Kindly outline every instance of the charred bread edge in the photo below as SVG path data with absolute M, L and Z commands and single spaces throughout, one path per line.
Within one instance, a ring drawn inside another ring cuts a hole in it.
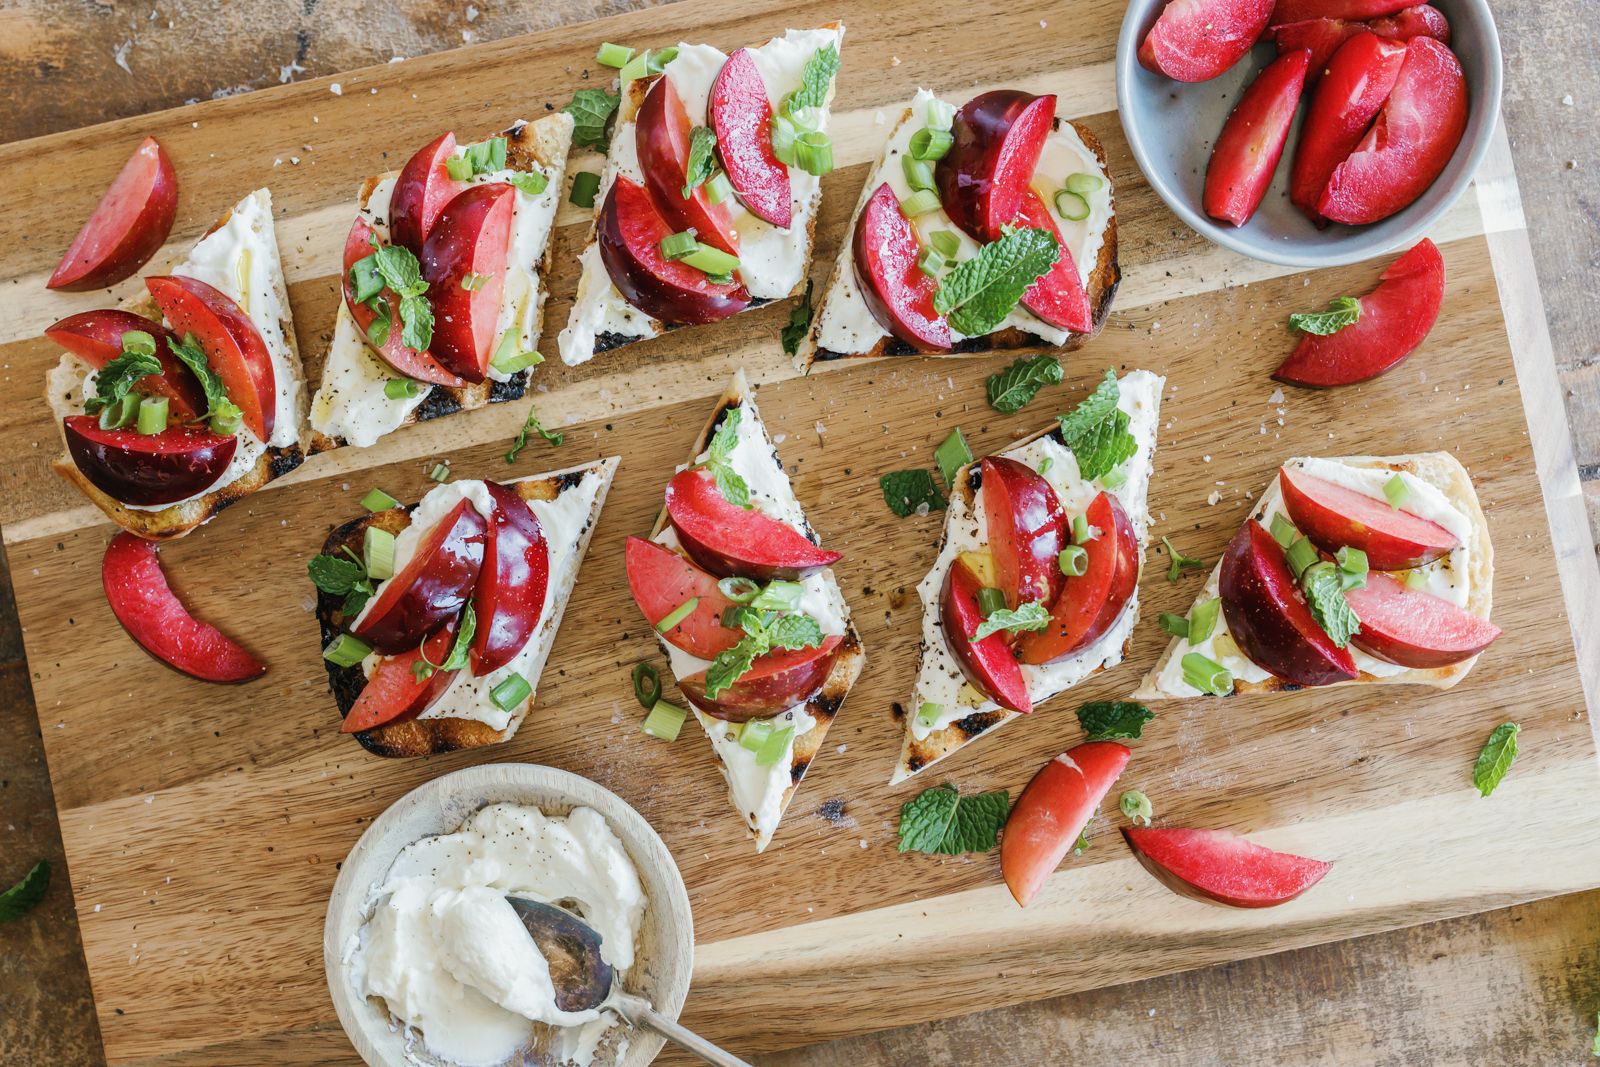
M 384 725 L 352 735 L 366 750 L 383 757 L 410 757 L 483 746 L 512 738 L 538 698 L 538 676 L 528 679 L 534 689 L 503 732 L 477 720 L 458 718 L 414 719 Z M 607 457 L 586 464 L 506 482 L 529 500 L 522 487 L 554 486 L 555 494 L 577 485 L 590 470 L 598 470 L 603 477 L 588 522 L 577 544 L 577 560 L 565 589 L 551 589 L 549 593 L 557 602 L 548 623 L 553 639 L 559 628 L 620 459 Z M 323 554 L 333 554 L 346 545 L 358 553 L 365 529 L 372 524 L 396 534 L 407 527 L 416 503 L 357 517 L 333 529 L 322 547 Z M 334 701 L 342 717 L 348 714 L 367 681 L 359 664 L 346 669 L 324 660 Z M 316 611 L 323 649 L 343 628 L 341 598 L 318 591 Z M 542 675 L 544 661 L 540 662 L 538 675 Z
M 1468 471 L 1453 454 L 1441 451 L 1388 456 L 1288 457 L 1284 462 L 1297 458 L 1327 458 L 1358 467 L 1404 470 L 1439 489 L 1469 520 L 1472 526 L 1472 562 L 1468 571 L 1469 587 L 1467 610 L 1487 620 L 1492 616 L 1493 551 L 1486 520 Z M 1344 686 L 1371 684 L 1419 684 L 1441 689 L 1451 688 L 1469 673 L 1479 657 L 1475 655 L 1445 668 L 1409 669 L 1393 676 L 1377 677 L 1363 673 L 1356 679 L 1314 687 L 1297 686 L 1274 677 L 1258 684 L 1235 680 L 1233 693 L 1289 692 L 1309 688 L 1319 691 Z M 1176 652 L 1180 642 L 1174 638 L 1130 698 L 1140 700 L 1200 699 L 1173 695 L 1159 688 L 1156 680 Z M 1259 520 L 1263 505 L 1256 506 L 1247 518 Z M 1269 487 L 1278 479 L 1275 471 Z
M 483 382 L 462 387 L 434 386 L 422 403 L 408 413 L 400 425 L 405 426 L 448 416 L 464 410 L 473 410 L 489 404 L 513 401 L 525 397 L 533 368 L 524 368 L 503 382 L 488 378 Z M 508 138 L 508 167 L 526 171 L 526 166 L 518 167 L 512 153 L 520 149 L 535 163 L 556 169 L 552 182 L 563 182 L 572 139 L 571 121 L 563 112 L 510 126 L 499 134 Z M 533 323 L 534 337 L 542 336 L 544 315 L 549 295 L 549 279 L 555 243 L 553 226 L 536 269 L 538 297 Z M 345 439 L 310 430 L 310 455 L 348 446 Z M 363 204 L 377 182 L 398 172 L 389 173 L 364 180 L 359 198 Z M 350 315 L 340 291 L 336 314 L 341 319 Z M 558 131 L 551 139 L 543 138 L 545 130 Z M 332 339 L 337 333 L 337 326 L 326 347 L 331 353 Z
M 1092 331 L 1086 334 L 1073 333 L 1062 345 L 1052 347 L 1044 339 L 1015 327 L 1008 327 L 980 337 L 967 338 L 957 343 L 951 352 L 933 354 L 935 358 L 1031 348 L 1063 353 L 1075 351 L 1099 335 L 1106 322 L 1121 279 L 1118 257 L 1115 188 L 1111 185 L 1113 213 L 1107 222 L 1102 245 L 1088 283 L 1088 292 L 1095 308 Z M 806 339 L 796 358 L 796 367 L 807 372 L 815 362 L 923 355 L 892 335 L 879 340 L 870 352 L 845 353 L 819 348 L 817 341 L 822 311 L 833 291 L 831 277 Z M 1096 156 L 1109 179 L 1110 169 L 1104 147 L 1092 130 L 1082 122 L 1057 118 L 1056 123 L 1069 122 L 1083 142 Z M 866 187 L 849 222 L 852 228 L 873 189 Z M 911 118 L 909 106 L 901 119 L 901 124 Z M 834 271 L 843 269 L 844 263 L 837 262 Z
M 865 652 L 846 601 L 846 631 L 835 663 L 821 689 L 806 705 L 809 713 L 817 720 L 817 726 L 794 742 L 789 781 L 779 815 L 780 823 L 794 794 L 821 746 L 828 729 L 856 681 L 865 663 Z M 743 373 L 740 369 L 735 373 L 704 426 L 689 454 L 689 462 L 709 447 L 709 440 L 728 408 L 754 404 L 754 396 Z M 762 840 L 750 821 L 748 813 L 738 810 L 741 819 L 758 843 L 758 852 L 763 850 L 771 839 Z M 669 522 L 664 506 L 651 530 L 652 537 L 660 533 Z M 712 745 L 718 769 L 726 784 L 728 771 L 720 755 Z M 807 533 L 816 544 L 821 542 L 806 516 Z M 830 568 L 823 570 L 838 584 Z

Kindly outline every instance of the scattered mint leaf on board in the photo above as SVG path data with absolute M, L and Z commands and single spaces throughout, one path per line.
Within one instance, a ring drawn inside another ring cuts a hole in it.
M 136 382 L 149 375 L 160 375 L 163 370 L 161 362 L 152 352 L 125 350 L 100 369 L 96 376 L 96 395 L 85 400 L 85 411 L 89 414 L 97 414 L 103 409 L 119 402 L 129 393 Z
M 684 200 L 690 199 L 694 189 L 710 179 L 716 170 L 716 153 L 717 141 L 715 133 L 709 127 L 697 126 L 691 130 L 689 151 L 686 166 L 686 182 L 682 189 L 682 196 Z
M 1137 740 L 1141 738 L 1143 726 L 1156 716 L 1142 704 L 1131 701 L 1098 701 L 1083 703 L 1076 713 L 1080 723 L 1090 741 L 1114 740 Z
M 972 636 L 973 641 L 982 640 L 1002 630 L 1011 632 L 1036 631 L 1045 629 L 1049 625 L 1051 614 L 1041 601 L 1022 603 L 1015 609 L 999 608 L 982 621 Z
M 1339 648 L 1347 647 L 1351 636 L 1360 632 L 1360 620 L 1344 596 L 1344 586 L 1338 567 L 1326 561 L 1320 561 L 1306 569 L 1301 583 L 1314 619 Z
M 926 790 L 902 806 L 898 850 L 951 855 L 989 851 L 997 846 L 999 831 L 1010 811 L 1009 794 L 1003 790 L 963 797 L 953 785 L 941 785 Z
M 1472 776 L 1474 785 L 1484 797 L 1489 796 L 1504 778 L 1518 753 L 1517 737 L 1520 732 L 1520 725 L 1512 722 L 1505 722 L 1496 727 L 1483 747 L 1475 763 Z
M 531 406 L 526 420 L 505 457 L 505 461 L 509 464 L 514 463 L 518 455 L 526 446 L 529 432 L 535 432 L 553 447 L 558 447 L 564 442 L 564 433 L 557 431 L 550 431 L 543 427 L 538 418 L 535 407 Z
M 1290 314 L 1289 319 L 1290 328 L 1301 333 L 1322 336 L 1329 336 L 1357 322 L 1360 318 L 1361 308 L 1358 299 L 1346 296 L 1338 298 L 1331 302 L 1328 309 L 1320 312 Z
M 935 311 L 946 318 L 954 329 L 968 336 L 981 336 L 993 332 L 1016 306 L 1028 288 L 1054 265 L 1060 253 L 1059 240 L 1050 231 L 1033 228 L 1018 228 L 1010 231 L 980 249 L 977 255 L 961 262 L 941 280 L 934 298 Z
M 1090 481 L 1104 476 L 1136 453 L 1137 443 L 1128 429 L 1130 417 L 1117 406 L 1120 396 L 1120 390 L 1114 370 L 1108 369 L 1100 384 L 1073 412 L 1059 416 L 1061 438 L 1077 460 L 1081 477 Z
M 935 482 L 932 473 L 927 470 L 903 470 L 886 473 L 880 477 L 880 487 L 887 505 L 894 514 L 903 518 L 919 512 L 924 505 L 928 511 L 943 510 L 947 505 L 947 500 Z
M 830 43 L 816 51 L 808 58 L 802 71 L 801 87 L 788 96 L 786 107 L 791 113 L 802 108 L 820 108 L 826 104 L 830 85 L 840 66 L 840 60 L 836 44 Z
M 1061 383 L 1065 374 L 1058 359 L 1048 355 L 1019 358 L 1004 370 L 987 378 L 987 393 L 990 406 L 1003 414 L 1014 414 L 1033 400 L 1044 386 Z
M 1173 546 L 1167 537 L 1162 537 L 1161 540 L 1167 551 L 1171 560 L 1167 575 L 1168 582 L 1177 582 L 1181 577 L 1184 570 L 1190 568 L 1205 568 L 1209 565 L 1205 560 L 1187 556 Z
M 593 148 L 604 154 L 609 148 L 608 126 L 620 103 L 620 96 L 603 89 L 585 89 L 577 92 L 564 110 L 574 118 L 573 143 L 580 147 Z
M 0 895 L 0 922 L 13 922 L 30 911 L 42 900 L 50 881 L 51 867 L 48 861 L 41 859 L 15 884 Z
M 813 283 L 808 279 L 804 295 L 792 310 L 788 323 L 781 332 L 781 341 L 784 352 L 791 357 L 796 355 L 802 342 L 810 328 L 814 314 L 812 302 Z

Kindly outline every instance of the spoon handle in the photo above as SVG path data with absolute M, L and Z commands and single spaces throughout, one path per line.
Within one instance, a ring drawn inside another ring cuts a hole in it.
M 613 1005 L 631 1022 L 651 1029 L 714 1067 L 752 1067 L 746 1061 L 724 1050 L 659 1012 L 644 998 L 629 994 L 613 995 Z

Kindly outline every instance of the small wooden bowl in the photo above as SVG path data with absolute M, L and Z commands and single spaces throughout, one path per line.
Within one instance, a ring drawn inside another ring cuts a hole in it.
M 488 804 L 501 802 L 535 806 L 548 815 L 563 815 L 582 805 L 598 811 L 622 842 L 639 873 L 648 900 L 634 965 L 627 976 L 627 989 L 650 998 L 659 1011 L 674 1019 L 680 1013 L 690 984 L 693 959 L 693 921 L 684 881 L 666 846 L 642 816 L 615 794 L 575 774 L 545 766 L 507 763 L 471 767 L 446 774 L 411 791 L 380 815 L 361 837 L 344 862 L 330 898 L 324 930 L 324 969 L 337 1015 L 355 1049 L 370 1067 L 404 1067 L 432 1060 L 419 1040 L 410 1040 L 378 998 L 363 998 L 350 982 L 343 960 L 348 945 L 366 917 L 368 890 L 384 878 L 400 850 L 418 839 L 457 831 L 470 815 Z M 597 1055 L 595 1067 L 643 1067 L 655 1058 L 665 1040 L 649 1031 L 629 1031 L 626 1053 L 613 1061 Z

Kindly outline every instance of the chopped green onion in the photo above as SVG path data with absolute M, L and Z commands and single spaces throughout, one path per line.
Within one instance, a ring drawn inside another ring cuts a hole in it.
M 1160 628 L 1169 634 L 1187 640 L 1189 636 L 1189 622 L 1185 617 L 1171 612 L 1164 612 L 1159 615 L 1158 620 Z
M 937 130 L 929 128 L 923 128 L 914 133 L 910 141 L 909 149 L 911 156 L 918 160 L 933 161 L 941 159 L 949 150 L 953 143 L 953 135 L 947 130 Z
M 992 587 L 983 587 L 978 590 L 977 597 L 977 602 L 981 616 L 987 618 L 997 611 L 1005 609 L 1007 605 L 1005 593 L 1000 589 Z
M 139 433 L 147 435 L 161 433 L 167 428 L 169 400 L 165 397 L 144 396 L 139 402 L 136 420 L 136 428 Z
M 774 726 L 772 720 L 751 720 L 744 723 L 739 738 L 741 746 L 752 752 L 759 752 L 774 731 Z
M 445 160 L 446 169 L 450 178 L 456 181 L 466 181 L 473 177 L 474 170 L 472 161 L 462 156 L 451 156 Z
M 1100 481 L 1103 486 L 1113 490 L 1121 487 L 1127 480 L 1127 471 L 1125 466 L 1119 466 L 1114 468 L 1101 477 Z
M 420 384 L 414 380 L 402 378 L 400 379 L 390 379 L 385 382 L 384 391 L 386 397 L 395 400 L 409 399 L 417 397 L 421 391 Z
M 492 360 L 491 366 L 505 374 L 512 374 L 532 366 L 536 366 L 544 362 L 544 358 L 540 352 L 533 350 L 517 353 L 514 348 L 510 356 L 502 357 L 498 355 Z M 515 339 L 513 334 L 509 330 L 507 336 Z
M 961 468 L 973 462 L 974 457 L 958 426 L 935 450 L 935 459 L 948 486 L 954 487 L 956 476 Z
M 930 245 L 937 250 L 947 260 L 952 260 L 959 253 L 961 245 L 960 238 L 955 232 L 947 230 L 936 230 L 928 235 Z
M 134 423 L 137 419 L 141 398 L 140 394 L 129 392 L 118 399 L 102 408 L 99 413 L 99 427 L 104 430 L 120 429 Z
M 209 426 L 212 432 L 225 436 L 237 433 L 242 425 L 242 411 L 230 401 L 223 409 L 214 411 L 209 421 Z
M 1320 558 L 1316 548 L 1310 541 L 1302 536 L 1291 545 L 1286 553 L 1286 560 L 1297 581 L 1308 568 Z
M 678 55 L 678 49 L 675 45 L 647 52 L 646 66 L 649 73 L 654 74 L 662 73 L 666 65 L 673 61 Z
M 936 188 L 934 180 L 932 164 L 910 155 L 901 156 L 905 178 L 910 188 L 914 190 L 932 190 Z
M 140 330 L 128 330 L 121 335 L 121 348 L 124 353 L 131 353 L 154 356 L 157 351 L 154 337 L 149 332 Z
M 834 162 L 831 137 L 821 131 L 808 131 L 798 135 L 795 140 L 795 153 L 797 165 L 812 176 L 821 177 L 831 172 L 834 168 Z
M 491 275 L 470 271 L 463 275 L 460 285 L 463 290 L 471 292 L 479 291 L 490 279 Z
M 795 733 L 795 727 L 791 725 L 780 730 L 776 730 L 769 736 L 756 753 L 756 764 L 763 766 L 769 766 L 778 763 L 787 752 Z
M 1391 507 L 1399 510 L 1410 495 L 1410 491 L 1402 474 L 1396 473 L 1384 484 L 1384 494 Z
M 1292 522 L 1283 513 L 1275 513 L 1272 518 L 1270 526 L 1270 532 L 1279 545 L 1286 550 L 1291 546 L 1300 533 Z
M 1046 474 L 1050 469 L 1053 464 L 1053 459 L 1049 456 L 1044 456 L 1040 462 L 1037 471 L 1041 476 Z
M 652 707 L 649 713 L 641 725 L 641 732 L 658 739 L 670 742 L 675 740 L 679 734 L 687 715 L 687 710 L 659 700 Z
M 655 628 L 658 633 L 665 634 L 687 618 L 694 612 L 699 603 L 699 597 L 691 597 L 655 624 Z
M 508 180 L 518 190 L 531 197 L 541 196 L 548 188 L 549 178 L 541 171 L 514 172 Z
M 1066 179 L 1065 186 L 1067 190 L 1084 197 L 1091 193 L 1099 191 L 1106 183 L 1104 178 L 1099 175 L 1085 172 L 1072 174 Z
M 752 602 L 761 591 L 761 586 L 752 579 L 740 576 L 732 576 L 721 579 L 718 583 L 719 590 L 726 599 L 738 605 L 746 605 Z
M 341 633 L 323 652 L 324 659 L 338 666 L 348 668 L 359 664 L 372 650 L 366 643 L 347 633 Z
M 1339 549 L 1335 556 L 1341 577 L 1341 582 L 1344 589 L 1362 588 L 1366 585 L 1369 568 L 1368 558 L 1364 550 L 1346 546 Z
M 428 473 L 427 477 L 431 480 L 436 482 L 443 483 L 449 479 L 450 471 L 448 464 L 440 462 L 434 465 Z
M 1090 209 L 1086 199 L 1080 194 L 1065 188 L 1056 192 L 1054 197 L 1055 211 L 1065 219 L 1075 221 L 1080 221 L 1088 217 Z
M 1201 692 L 1210 695 L 1226 695 L 1232 692 L 1233 680 L 1231 673 L 1219 664 L 1200 653 L 1191 652 L 1182 657 L 1181 665 L 1185 682 Z
M 793 611 L 798 608 L 804 593 L 804 586 L 799 582 L 779 580 L 773 580 L 750 602 L 750 606 L 758 610 L 785 611 Z
M 612 43 L 607 42 L 600 45 L 595 56 L 596 62 L 604 66 L 619 69 L 625 67 L 634 54 L 634 49 Z
M 377 257 L 375 253 L 368 255 L 352 264 L 348 272 L 352 287 L 354 302 L 358 304 L 365 304 L 381 293 L 385 286 L 384 280 L 377 268 Z M 125 344 L 127 334 L 123 334 Z
M 949 131 L 952 127 L 953 121 L 956 110 L 954 106 L 938 99 L 929 100 L 926 113 L 927 124 L 930 129 Z
M 600 176 L 592 172 L 580 171 L 574 175 L 569 196 L 569 202 L 577 206 L 588 208 L 593 208 L 600 186 Z
M 660 241 L 660 249 L 664 257 L 669 260 L 677 260 L 685 257 L 700 247 L 694 233 L 686 231 L 671 234 Z
M 943 258 L 938 251 L 930 247 L 924 249 L 919 253 L 917 262 L 920 270 L 931 277 L 937 277 L 944 267 L 945 263 Z
M 376 512 L 402 506 L 399 501 L 379 488 L 373 488 L 362 498 L 361 503 L 364 508 L 370 512 Z
M 899 201 L 901 212 L 908 218 L 914 218 L 939 209 L 941 205 L 938 195 L 931 190 L 917 190 L 905 198 Z
M 796 154 L 795 143 L 799 133 L 794 123 L 783 115 L 773 115 L 769 129 L 771 143 L 775 157 L 787 167 L 796 164 Z
M 931 702 L 924 702 L 920 707 L 916 717 L 917 725 L 930 730 L 936 727 L 938 719 L 944 713 L 944 706 L 940 704 Z
M 1191 610 L 1188 622 L 1188 639 L 1191 644 L 1199 644 L 1209 639 L 1215 630 L 1221 607 L 1221 599 L 1213 597 L 1196 604 Z
M 707 244 L 699 246 L 681 258 L 682 262 L 709 275 L 720 275 L 729 274 L 739 268 L 739 258 Z
M 1147 826 L 1151 823 L 1153 816 L 1153 807 L 1147 796 L 1138 790 L 1131 790 L 1123 793 L 1119 801 L 1119 808 L 1128 819 L 1137 825 L 1141 823 Z
M 1087 550 L 1077 544 L 1071 544 L 1062 549 L 1058 555 L 1058 565 L 1062 573 L 1069 577 L 1082 577 L 1087 571 L 1088 563 Z
M 721 204 L 732 198 L 734 193 L 731 183 L 725 172 L 719 170 L 705 185 L 708 200 L 713 204 Z
M 499 709 L 508 713 L 514 713 L 532 693 L 532 685 L 520 674 L 513 672 L 490 690 L 490 700 Z
M 823 117 L 822 109 L 818 107 L 805 107 L 793 108 L 789 97 L 785 97 L 782 106 L 782 112 L 796 127 L 800 132 L 812 132 L 820 130 Z
M 1422 569 L 1414 569 L 1407 572 L 1404 581 L 1406 587 L 1414 590 L 1426 588 L 1427 583 L 1427 575 Z
M 719 274 L 707 274 L 707 280 L 713 284 L 720 285 L 733 285 L 734 277 L 732 273 L 721 273 Z
M 363 552 L 364 567 L 369 578 L 377 580 L 387 579 L 394 575 L 395 552 L 395 535 L 377 526 L 367 526 L 364 533 Z
M 619 77 L 624 87 L 631 81 L 644 77 L 650 73 L 650 51 L 635 53 L 620 69 Z
M 1081 545 L 1087 543 L 1090 539 L 1090 529 L 1085 512 L 1073 515 L 1072 522 L 1072 541 L 1074 545 Z
M 646 662 L 641 662 L 633 668 L 632 677 L 635 696 L 641 705 L 647 709 L 652 708 L 660 698 L 663 690 L 659 673 L 654 666 Z

